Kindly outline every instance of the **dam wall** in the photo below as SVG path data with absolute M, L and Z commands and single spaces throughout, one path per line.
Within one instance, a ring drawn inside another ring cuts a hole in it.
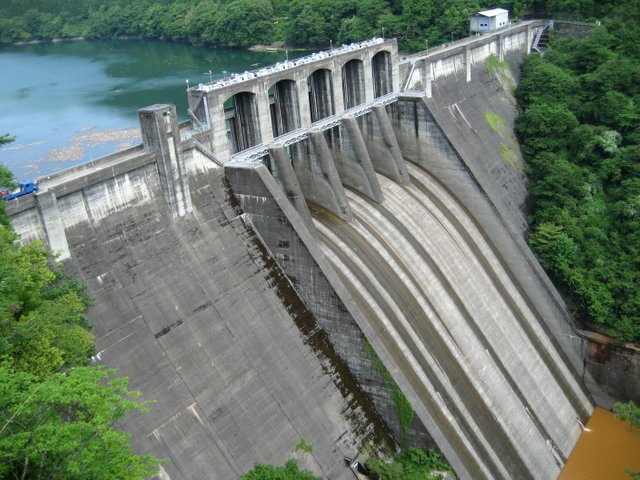
M 527 188 L 523 159 L 513 132 L 518 113 L 513 95 L 522 57 L 519 52 L 505 52 L 502 62 L 493 58 L 474 71 L 474 80 L 469 82 L 454 71 L 433 80 L 430 92 L 419 90 L 420 84 L 390 107 L 395 131 L 405 157 L 420 164 L 453 192 L 478 221 L 521 287 L 525 290 L 553 340 L 599 404 L 609 408 L 619 398 L 638 398 L 637 387 L 621 380 L 637 372 L 636 352 L 621 345 L 609 349 L 594 343 L 595 337 L 575 325 L 562 299 L 528 246 L 526 216 Z M 611 360 L 623 351 L 627 351 L 614 362 L 625 366 L 618 382 L 603 382 L 603 373 L 606 369 L 596 351 L 612 352 Z
M 300 187 L 309 171 L 325 172 L 317 181 L 339 174 L 322 163 L 322 148 L 339 134 L 330 130 L 292 151 L 289 170 L 276 161 L 277 144 L 268 160 L 226 163 L 225 170 L 240 205 L 321 326 L 362 385 L 370 367 L 360 362 L 366 357 L 361 336 L 365 336 L 413 406 L 415 414 L 462 478 L 556 478 L 581 430 L 574 418 L 588 418 L 593 407 L 576 374 L 567 364 L 528 295 L 511 268 L 483 230 L 484 225 L 501 227 L 505 245 L 513 241 L 478 183 L 473 181 L 446 139 L 431 132 L 426 153 L 423 133 L 417 135 L 419 152 L 404 148 L 409 183 L 399 183 L 377 173 L 376 184 L 383 196 L 382 202 L 361 190 L 327 182 L 325 188 L 331 191 L 324 205 L 311 201 L 319 196 Z M 437 179 L 438 168 L 431 179 L 426 173 L 424 160 L 436 155 L 443 169 L 461 170 L 463 179 L 455 186 L 478 204 L 476 211 L 487 216 L 479 223 Z M 426 119 L 427 111 L 421 99 L 401 99 L 388 107 L 397 130 L 416 128 L 417 104 L 424 108 L 417 122 L 421 133 L 434 128 Z M 306 198 L 313 228 L 294 205 L 301 195 Z M 363 125 L 371 124 L 370 113 L 360 117 Z M 400 149 L 404 147 L 402 134 L 397 136 Z M 544 399 L 533 392 L 546 391 Z
M 248 72 L 224 84 L 202 85 L 188 90 L 192 127 L 177 124 L 174 106 L 156 105 L 139 111 L 144 145 L 41 180 L 41 192 L 8 205 L 14 227 L 24 241 L 41 239 L 61 254 L 67 268 L 87 284 L 97 303 L 90 313 L 96 335 L 97 361 L 119 368 L 146 397 L 159 401 L 149 416 L 130 419 L 125 423 L 139 449 L 171 460 L 162 466 L 164 478 L 237 478 L 256 462 L 281 463 L 292 456 L 315 473 L 332 479 L 352 476 L 343 462 L 387 434 L 382 419 L 398 443 L 440 447 L 460 478 L 555 478 L 568 456 L 593 405 L 584 384 L 601 404 L 612 401 L 613 382 L 606 383 L 607 364 L 622 348 L 593 349 L 586 333 L 574 327 L 563 303 L 526 245 L 526 190 L 521 157 L 512 132 L 516 109 L 511 94 L 520 60 L 542 22 L 527 22 L 489 35 L 467 39 L 415 56 L 399 58 L 394 41 L 378 39 L 265 71 Z M 295 450 L 300 438 L 313 445 L 312 454 Z M 637 372 L 637 363 L 616 362 L 626 372 Z
M 192 211 L 177 216 L 165 196 L 164 185 L 157 164 L 161 155 L 145 145 L 85 167 L 41 180 L 41 193 L 9 205 L 15 229 L 25 237 L 66 244 L 65 268 L 84 284 L 95 301 L 88 314 L 95 337 L 95 362 L 114 368 L 130 379 L 130 387 L 143 393 L 141 399 L 154 401 L 146 415 L 132 414 L 121 425 L 131 433 L 135 450 L 166 459 L 160 466 L 162 479 L 237 479 L 256 463 L 281 464 L 290 457 L 298 460 L 300 466 L 326 478 L 354 478 L 343 459 L 355 457 L 365 444 L 388 444 L 386 429 L 293 290 L 277 265 L 266 254 L 256 235 L 245 223 L 226 182 L 223 169 L 193 147 L 192 139 L 177 140 Z M 47 211 L 43 215 L 42 194 L 58 209 L 63 228 L 55 234 L 48 227 Z M 166 110 L 175 121 L 175 109 L 161 105 L 158 121 Z M 168 145 L 174 142 L 170 130 L 160 142 Z M 295 449 L 303 441 L 312 447 L 310 451 Z
M 290 166 L 282 169 L 274 154 L 250 162 L 234 161 L 225 164 L 234 192 L 264 240 L 307 303 L 322 298 L 323 304 L 308 306 L 316 317 L 328 317 L 325 327 L 336 337 L 335 313 L 322 312 L 331 304 L 334 312 L 345 308 L 398 382 L 417 415 L 462 478 L 556 478 L 581 430 L 575 419 L 588 417 L 593 406 L 574 367 L 582 365 L 580 338 L 571 346 L 572 327 L 550 317 L 556 312 L 540 292 L 540 278 L 526 285 L 532 267 L 521 256 L 512 236 L 524 236 L 523 206 L 526 192 L 517 150 L 504 159 L 502 145 L 498 146 L 500 164 L 477 153 L 471 167 L 452 146 L 426 104 L 430 95 L 417 84 L 386 107 L 383 115 L 394 128 L 392 143 L 411 164 L 405 165 L 397 183 L 379 175 L 367 181 L 376 187 L 370 191 L 353 184 L 352 170 L 340 164 L 355 160 L 343 150 L 358 147 L 342 139 L 357 137 L 340 126 L 315 133 L 288 150 L 276 144 L 271 149 L 290 159 Z M 475 58 L 475 85 L 467 88 L 478 94 L 489 85 L 496 90 L 485 103 L 496 109 L 479 118 L 466 119 L 458 108 L 448 112 L 463 124 L 461 135 L 473 131 L 478 138 L 475 152 L 480 152 L 486 130 L 516 150 L 518 144 L 509 136 L 516 107 L 504 92 L 516 84 L 504 71 L 515 51 L 504 46 L 523 45 L 521 31 L 513 42 L 501 38 L 502 49 L 492 70 L 491 42 L 477 52 L 465 45 L 462 63 L 453 52 L 450 70 L 439 68 L 430 85 L 432 95 L 449 74 L 454 77 Z M 371 129 L 381 119 L 370 112 L 359 116 L 357 123 L 366 146 L 384 143 L 380 128 L 372 136 Z M 271 200 L 279 197 L 273 183 L 280 184 L 281 204 L 290 199 L 288 220 L 270 218 Z M 371 148 L 364 155 L 380 173 L 379 149 Z M 497 176 L 503 188 L 494 193 L 498 207 L 483 189 L 491 187 Z M 490 165 L 492 173 L 475 179 L 472 169 Z M 570 361 L 559 351 L 556 337 L 569 344 Z M 327 285 L 316 282 L 323 275 L 334 292 L 327 296 Z M 550 390 L 544 402 L 532 392 Z M 434 226 L 447 225 L 440 239 Z M 305 197 L 309 212 L 296 206 Z M 474 83 L 467 75 L 456 78 L 459 82 Z M 314 252 L 312 238 L 316 237 L 321 253 Z M 432 227 L 424 222 L 437 211 Z M 299 240 L 291 242 L 291 224 Z M 480 263 L 465 265 L 468 258 L 476 258 Z M 448 257 L 460 247 L 460 258 Z M 452 265 L 461 266 L 460 274 L 453 273 Z M 471 215 L 465 207 L 465 201 L 473 206 Z M 309 232 L 308 214 L 314 226 Z M 371 193 L 378 188 L 383 198 Z M 425 180 L 425 170 L 434 176 Z M 322 275 L 308 271 L 319 268 Z M 493 235 L 502 243 L 493 244 Z
M 283 192 L 282 188 L 263 164 L 245 165 L 245 164 L 225 166 L 231 187 L 242 208 L 258 231 L 262 240 L 320 326 L 327 332 L 328 339 L 337 353 L 345 362 L 361 388 L 371 400 L 397 440 L 417 446 L 434 447 L 434 442 L 419 418 L 413 417 L 407 425 L 402 424 L 398 405 L 394 398 L 394 386 L 387 381 L 375 365 L 377 360 L 366 338 L 377 338 L 377 333 L 365 328 L 367 324 L 363 319 L 357 324 L 351 313 L 359 314 L 347 289 L 319 248 L 315 235 L 315 226 L 310 228 Z

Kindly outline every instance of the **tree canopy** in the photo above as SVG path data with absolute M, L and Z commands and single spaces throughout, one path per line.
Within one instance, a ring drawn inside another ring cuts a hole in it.
M 377 478 L 388 480 L 434 480 L 442 478 L 442 472 L 451 472 L 451 467 L 445 463 L 440 454 L 433 450 L 424 451 L 418 448 L 408 448 L 403 450 L 394 458 L 392 462 L 386 462 L 376 457 L 365 462 L 371 473 L 377 476 Z
M 114 423 L 132 409 L 141 408 L 140 404 L 125 397 L 133 394 L 126 387 L 127 379 L 115 378 L 104 384 L 115 371 L 94 367 L 78 367 L 63 374 L 57 373 L 41 379 L 29 373 L 12 368 L 8 363 L 0 364 L 0 475 L 4 478 L 33 478 L 105 480 L 120 479 L 143 479 L 157 472 L 156 459 L 149 456 L 139 456 L 134 453 L 129 443 L 129 434 L 114 429 Z
M 18 184 L 17 183 L 15 177 L 11 171 L 2 164 L 0 164 L 0 192 L 10 191 L 16 188 Z M 10 220 L 6 212 L 6 208 L 4 201 L 0 200 L 0 226 L 9 227 Z M 13 137 L 8 134 L 0 135 L 0 147 L 15 140 L 15 137 Z
M 139 0 L 132 2 L 125 0 L 80 0 L 73 2 L 61 0 L 31 0 L 27 2 L 16 0 L 5 0 L 0 7 L 0 42 L 8 43 L 43 39 L 76 37 L 101 38 L 132 36 L 167 39 L 234 47 L 243 47 L 276 41 L 285 42 L 290 46 L 319 47 L 362 40 L 384 34 L 398 39 L 402 51 L 424 50 L 427 41 L 432 46 L 468 35 L 468 16 L 475 11 L 499 6 L 509 8 L 513 17 L 520 17 L 525 9 L 533 5 L 533 0 L 507 0 L 500 2 L 484 0 L 453 0 L 446 2 L 431 0 L 253 0 Z
M 151 456 L 139 456 L 131 449 L 129 435 L 114 428 L 115 422 L 132 409 L 145 410 L 145 404 L 134 400 L 139 393 L 128 391 L 126 378 L 114 378 L 114 371 L 88 365 L 94 349 L 92 336 L 84 314 L 91 303 L 82 286 L 57 266 L 53 257 L 42 243 L 35 242 L 25 246 L 20 245 L 15 234 L 7 226 L 0 226 L 0 478 L 44 479 L 142 479 L 157 473 L 157 459 Z
M 288 460 L 283 467 L 278 466 L 258 464 L 250 471 L 241 477 L 241 480 L 323 480 L 319 477 L 317 477 L 306 471 L 300 470 L 295 460 Z
M 530 182 L 530 246 L 567 298 L 578 319 L 596 329 L 625 340 L 640 341 L 640 176 L 640 51 L 628 43 L 639 45 L 638 12 L 630 2 L 620 2 L 604 20 L 602 26 L 595 28 L 582 40 L 555 38 L 543 58 L 536 54 L 530 55 L 525 61 L 516 95 L 522 110 L 516 127 L 527 162 L 527 171 Z M 561 2 L 548 2 L 558 8 Z M 597 13 L 605 13 L 602 4 Z
M 8 134 L 0 134 L 0 146 L 11 142 L 15 140 L 15 137 L 12 136 Z
M 640 441 L 640 407 L 632 401 L 624 403 L 621 402 L 614 405 L 614 413 L 618 419 L 629 421 L 631 425 L 632 430 L 635 434 L 637 439 Z M 625 469 L 625 472 L 634 480 L 640 480 L 640 471 L 635 471 L 631 469 Z

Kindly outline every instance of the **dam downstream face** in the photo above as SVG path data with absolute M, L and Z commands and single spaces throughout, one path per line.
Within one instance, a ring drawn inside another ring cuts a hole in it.
M 474 478 L 533 478 L 532 472 L 538 472 L 538 478 L 555 478 L 572 449 L 579 432 L 575 417 L 584 414 L 572 386 L 573 379 L 526 301 L 475 223 L 450 193 L 420 167 L 408 163 L 411 184 L 402 186 L 378 174 L 385 200 L 379 204 L 352 191 L 346 190 L 355 221 L 347 224 L 325 210 L 314 208 L 312 212 L 322 248 L 386 349 L 397 363 L 415 396 L 411 399 L 415 410 L 429 429 L 436 428 Z

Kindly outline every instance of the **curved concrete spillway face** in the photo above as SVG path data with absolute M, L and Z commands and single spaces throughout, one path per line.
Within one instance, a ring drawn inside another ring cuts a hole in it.
M 330 70 L 326 69 L 317 69 L 307 78 L 311 119 L 312 123 L 335 114 L 335 108 L 333 90 L 332 74 Z
M 380 51 L 372 57 L 372 73 L 374 92 L 374 99 L 385 95 L 393 91 L 393 74 L 391 54 L 387 51 Z
M 273 136 L 277 137 L 301 127 L 300 110 L 296 81 L 285 79 L 275 83 L 268 91 L 270 102 L 270 111 Z
M 258 105 L 256 95 L 251 92 L 239 92 L 225 102 L 225 114 L 230 131 L 231 151 L 236 153 L 262 143 L 258 110 Z M 226 107 L 229 103 L 230 99 L 230 109 Z
M 344 97 L 344 108 L 348 110 L 349 109 L 362 104 L 365 103 L 365 90 L 364 63 L 360 60 L 354 59 L 345 63 L 342 68 L 343 95 Z

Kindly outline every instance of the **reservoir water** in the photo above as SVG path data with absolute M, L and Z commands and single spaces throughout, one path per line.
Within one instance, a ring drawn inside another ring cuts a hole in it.
M 285 59 L 285 53 L 254 52 L 229 49 L 217 49 L 156 41 L 128 40 L 81 41 L 0 47 L 0 134 L 9 134 L 16 137 L 15 141 L 0 148 L 0 161 L 12 171 L 18 179 L 36 178 L 110 153 L 140 142 L 136 110 L 157 103 L 175 103 L 181 120 L 187 119 L 186 79 L 192 85 L 222 78 L 227 75 L 269 65 Z M 301 57 L 306 52 L 290 52 L 289 58 Z

